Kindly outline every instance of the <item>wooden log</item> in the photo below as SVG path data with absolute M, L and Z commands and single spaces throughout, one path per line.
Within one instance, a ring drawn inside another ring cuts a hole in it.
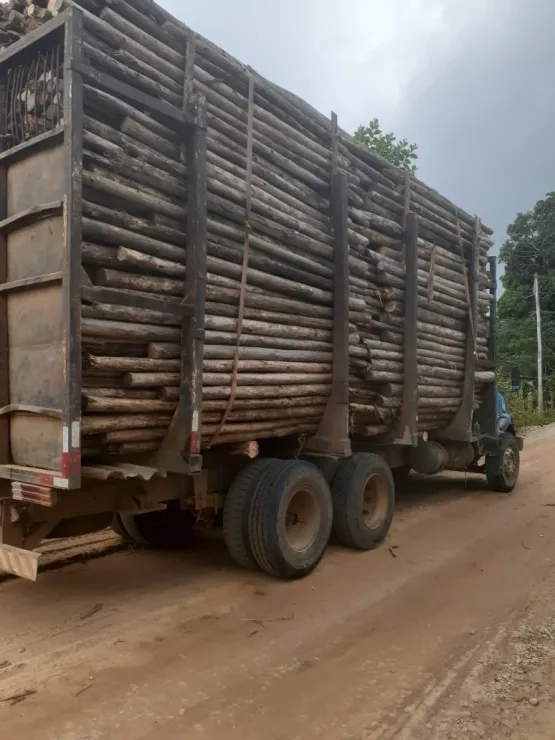
M 128 322 L 102 320 L 83 318 L 81 324 L 82 333 L 84 337 L 90 337 L 105 338 L 111 340 L 120 340 L 127 339 L 133 341 L 155 342 L 174 341 L 180 341 L 181 332 L 178 328 L 157 326 L 152 325 Z
M 123 118 L 128 118 L 147 128 L 167 142 L 178 143 L 178 137 L 176 133 L 166 126 L 146 114 L 142 113 L 139 109 L 119 98 L 90 85 L 84 84 L 84 91 L 85 103 L 88 105 L 94 105 L 99 109 L 103 111 L 113 111 Z
M 261 321 L 256 321 L 248 319 L 242 321 L 242 335 L 258 335 L 266 337 L 280 337 L 296 339 L 306 339 L 316 341 L 331 341 L 332 337 L 331 329 L 323 329 L 307 327 L 296 325 L 284 325 Z M 236 319 L 231 319 L 223 317 L 209 315 L 205 317 L 205 325 L 207 330 L 219 332 L 236 332 L 238 323 Z
M 124 386 L 130 388 L 152 388 L 168 386 L 179 386 L 181 376 L 179 372 L 129 372 L 124 374 Z
M 313 385 L 303 384 L 301 385 L 285 385 L 281 387 L 277 385 L 241 386 L 237 388 L 236 395 L 236 399 L 254 399 L 273 398 L 282 394 L 289 398 L 297 397 L 320 396 L 329 396 L 331 388 L 331 384 L 323 384 Z M 203 389 L 203 400 L 225 399 L 229 398 L 231 391 L 230 386 L 205 386 Z
M 114 415 L 84 416 L 82 420 L 82 435 L 96 435 L 118 430 L 157 427 L 167 427 L 172 419 L 171 415 L 149 414 L 116 414 Z
M 270 386 L 275 385 L 285 388 L 289 385 L 313 385 L 331 383 L 331 373 L 317 373 L 313 374 L 303 373 L 280 373 L 268 373 L 252 374 L 242 373 L 238 375 L 237 382 L 238 386 L 252 386 L 255 390 L 258 385 Z M 203 385 L 205 388 L 231 385 L 232 379 L 232 374 L 218 373 L 211 373 L 203 372 Z M 136 386 L 130 383 L 128 387 L 148 387 L 146 386 Z M 168 382 L 159 385 L 172 385 L 172 383 Z
M 154 164 L 155 156 L 150 156 L 146 162 L 147 147 L 142 146 L 142 156 L 129 154 L 118 144 L 108 141 L 104 138 L 85 130 L 83 139 L 84 149 L 83 158 L 86 169 L 94 172 L 98 169 L 111 172 L 115 178 L 124 184 L 142 185 L 149 190 L 155 198 L 158 194 L 171 201 L 186 200 L 187 194 L 186 184 L 183 178 L 178 178 L 174 169 L 169 173 L 164 169 L 159 168 L 158 163 Z M 141 152 L 141 145 L 135 147 L 137 152 Z
M 326 405 L 318 405 L 300 406 L 298 402 L 296 406 L 275 408 L 249 409 L 244 408 L 231 412 L 227 418 L 228 423 L 248 422 L 255 421 L 283 421 L 292 419 L 301 420 L 320 418 L 324 411 Z M 218 424 L 222 418 L 222 412 L 209 411 L 205 412 L 203 407 L 203 424 Z
M 285 246 L 275 239 L 268 235 L 252 232 L 252 247 L 258 251 L 276 259 L 281 260 L 314 273 L 328 278 L 333 275 L 332 252 L 323 244 L 321 249 L 311 248 L 305 249 L 300 248 L 293 250 Z M 230 244 L 227 242 L 222 242 L 222 238 L 234 242 L 242 248 L 244 236 L 242 228 L 234 223 L 215 216 L 209 216 L 207 223 L 208 234 L 213 242 Z
M 267 311 L 284 312 L 290 315 L 299 316 L 310 316 L 315 318 L 332 319 L 333 311 L 332 307 L 318 306 L 302 301 L 298 301 L 257 289 L 248 285 L 244 297 L 246 307 L 250 309 L 259 309 Z M 225 303 L 235 308 L 239 305 L 240 289 L 233 287 L 226 287 L 213 285 L 209 283 L 206 289 L 206 296 L 207 302 Z
M 168 138 L 156 130 L 152 130 L 152 127 L 142 120 L 137 120 L 135 116 L 129 115 L 123 121 L 120 127 L 121 132 L 127 137 L 147 147 L 151 150 L 169 159 L 177 158 L 179 149 L 178 145 L 174 142 L 173 137 Z
M 292 298 L 306 300 L 322 305 L 332 306 L 332 295 L 330 291 L 323 290 L 280 277 L 274 277 L 262 271 L 248 268 L 247 273 L 248 283 Z M 240 279 L 243 270 L 239 264 L 233 264 L 225 260 L 209 256 L 207 260 L 209 273 L 214 273 L 233 278 Z M 352 307 L 362 309 L 365 304 L 361 301 L 356 301 L 353 306 L 353 298 L 349 301 Z
M 255 269 L 272 276 L 278 276 L 297 283 L 328 291 L 332 291 L 332 280 L 305 270 L 299 269 L 281 261 L 271 259 L 259 253 L 257 249 L 252 249 L 249 254 L 249 264 Z M 208 255 L 239 267 L 242 263 L 242 247 L 240 251 L 233 243 L 230 247 L 222 244 L 220 239 L 218 243 L 209 240 L 207 247 Z
M 127 37 L 153 52 L 156 57 L 165 61 L 179 70 L 183 70 L 185 65 L 184 46 L 184 41 L 176 42 L 163 29 L 163 23 L 157 23 L 151 19 L 151 15 L 142 13 L 131 4 L 123 2 L 117 2 L 117 11 L 111 7 L 104 8 L 99 15 L 112 27 Z
M 96 167 L 94 172 L 83 170 L 83 183 L 84 187 L 96 190 L 127 202 L 133 205 L 149 209 L 173 219 L 185 223 L 186 215 L 186 210 L 180 206 L 175 205 L 165 198 L 158 194 L 154 194 L 143 189 L 136 189 L 127 184 L 116 179 L 110 173 Z
M 455 408 L 458 409 L 462 402 L 462 398 L 454 397 L 455 398 L 435 397 L 436 398 L 429 397 L 420 399 L 418 405 L 419 410 L 429 408 L 436 408 L 438 407 L 442 410 Z
M 124 398 L 114 398 L 98 397 L 85 394 L 83 397 L 83 406 L 86 413 L 105 413 L 109 414 L 122 413 L 130 413 L 143 414 L 155 412 L 160 413 L 164 412 L 171 413 L 175 410 L 176 405 L 174 401 L 136 399 Z
M 301 402 L 298 397 L 279 397 L 237 399 L 234 405 L 234 413 L 238 413 L 246 410 L 257 410 L 274 411 L 279 414 L 280 410 L 290 409 L 294 409 L 300 406 L 305 407 L 311 406 L 324 407 L 327 401 L 327 397 L 323 396 L 310 396 L 303 398 Z M 227 399 L 215 400 L 208 400 L 204 399 L 202 406 L 203 412 L 224 411 L 227 407 Z M 170 388 L 165 390 L 174 390 Z
M 116 250 L 112 248 L 87 242 L 82 242 L 82 262 L 86 265 L 92 265 L 106 267 L 117 267 L 118 265 Z
M 239 373 L 274 373 L 297 374 L 305 373 L 309 375 L 322 374 L 329 375 L 332 370 L 332 366 L 331 362 L 327 363 L 278 361 L 266 360 L 248 360 L 240 359 L 237 364 L 237 369 Z M 208 360 L 205 358 L 203 365 L 204 372 L 210 374 L 229 373 L 233 372 L 234 364 L 233 360 Z M 160 361 L 163 362 L 176 362 L 174 361 Z
M 156 400 L 159 396 L 155 390 L 132 390 L 124 388 L 118 388 L 108 387 L 104 388 L 100 387 L 92 387 L 88 386 L 85 379 L 82 386 L 82 394 L 98 397 L 109 398 L 126 398 L 148 400 Z
M 246 348 L 275 350 L 329 352 L 333 349 L 331 342 L 314 341 L 277 337 L 267 337 L 255 335 L 243 335 L 240 342 L 241 348 Z M 168 342 L 161 339 L 152 341 L 157 345 L 166 345 L 152 348 L 149 356 L 160 359 L 172 359 L 180 356 L 180 345 L 175 342 Z M 205 348 L 212 346 L 227 347 L 236 345 L 236 335 L 231 332 L 219 332 L 207 331 L 205 337 Z
M 100 49 L 94 38 L 91 38 L 83 43 L 83 49 L 85 56 L 95 67 L 107 72 L 114 77 L 137 89 L 145 92 L 155 97 L 160 97 L 179 108 L 182 102 L 180 94 L 162 85 L 145 74 L 143 66 L 141 72 L 137 71 L 137 67 L 142 65 L 134 63 L 133 57 L 124 51 L 118 52 L 118 60 L 112 57 Z
M 166 250 L 166 246 L 170 244 L 185 247 L 186 239 L 184 231 L 178 231 L 162 226 L 146 219 L 137 217 L 120 210 L 83 200 L 83 234 L 86 239 L 116 246 L 126 246 L 139 249 L 147 253 L 178 261 L 179 252 Z
M 148 428 L 146 429 L 133 429 L 107 432 L 103 438 L 103 443 L 110 445 L 111 444 L 136 442 L 153 441 L 163 439 L 167 433 L 165 429 L 161 428 Z
M 153 256 L 125 247 L 119 247 L 117 250 L 117 261 L 124 267 L 141 269 L 148 273 L 152 273 L 175 277 L 184 277 L 186 272 L 185 265 L 172 261 Z
M 155 360 L 147 358 L 119 357 L 104 357 L 87 354 L 84 359 L 83 367 L 89 370 L 99 370 L 107 372 L 119 373 L 132 372 L 179 372 L 181 368 L 181 364 L 180 360 Z
M 155 294 L 157 296 L 168 294 L 178 296 L 183 293 L 183 281 L 160 277 L 143 275 L 116 270 L 102 268 L 96 271 L 95 280 L 96 285 L 113 288 L 120 288 L 126 290 L 130 290 Z
M 182 322 L 178 316 L 148 309 L 140 309 L 122 305 L 99 303 L 83 304 L 81 308 L 81 313 L 83 317 L 98 319 L 103 319 L 127 322 L 176 327 L 180 326 Z M 111 352 L 114 356 L 130 354 L 130 350 L 127 345 L 124 352 Z M 137 356 L 145 356 L 146 352 L 143 348 Z M 129 291 L 122 291 L 120 293 L 129 295 Z M 91 341 L 87 337 L 87 342 Z M 101 351 L 105 350 L 101 347 Z
M 244 318 L 250 320 L 256 320 L 268 323 L 291 325 L 299 327 L 324 329 L 329 331 L 331 327 L 331 319 L 325 319 L 313 317 L 309 315 L 299 316 L 276 311 L 268 311 L 252 308 L 245 308 L 243 312 Z M 212 316 L 223 318 L 234 319 L 237 317 L 238 309 L 237 305 L 224 304 L 213 301 L 207 301 L 205 305 L 206 314 Z M 351 324 L 351 329 L 355 332 L 355 324 Z
M 101 116 L 100 112 L 91 111 L 92 115 L 84 115 L 84 143 L 87 148 L 95 146 L 100 152 L 107 151 L 120 158 L 120 165 L 123 161 L 128 162 L 131 157 L 153 166 L 158 170 L 168 173 L 168 183 L 176 183 L 175 188 L 178 190 L 183 187 L 188 175 L 187 165 L 180 161 L 179 147 L 172 144 L 154 134 L 140 124 L 136 122 L 135 135 L 132 136 L 100 120 L 96 116 Z M 148 145 L 151 135 L 155 137 L 156 147 L 152 147 Z M 88 134 L 93 134 L 95 138 L 91 138 Z
M 114 50 L 121 49 L 143 64 L 144 75 L 148 74 L 154 79 L 160 79 L 161 83 L 169 86 L 172 82 L 182 90 L 184 81 L 184 69 L 180 69 L 168 62 L 144 45 L 112 25 L 108 19 L 121 18 L 108 9 L 102 11 L 99 19 L 90 13 L 85 15 L 85 28 L 93 33 L 99 38 L 111 45 Z M 155 72 L 159 74 L 160 78 L 156 77 Z

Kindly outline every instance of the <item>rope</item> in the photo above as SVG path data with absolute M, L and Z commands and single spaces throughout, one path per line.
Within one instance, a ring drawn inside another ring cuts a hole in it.
M 253 154 L 253 130 L 254 108 L 254 77 L 249 73 L 248 98 L 248 119 L 246 177 L 245 231 L 241 281 L 240 289 L 235 350 L 233 360 L 231 387 L 230 396 L 227 406 L 217 430 L 209 443 L 208 447 L 214 445 L 221 434 L 234 405 L 237 391 L 240 348 L 240 343 L 243 327 L 248 271 L 251 226 L 250 221 L 252 209 L 252 176 Z

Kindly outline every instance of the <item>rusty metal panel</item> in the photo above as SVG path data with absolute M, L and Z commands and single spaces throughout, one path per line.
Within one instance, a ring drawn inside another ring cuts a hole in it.
M 43 203 L 47 203 L 63 199 L 65 194 L 65 169 L 64 148 L 61 146 L 36 153 L 13 164 L 9 167 L 7 179 L 7 188 L 8 192 L 6 217 L 9 218 L 37 205 Z
M 63 427 L 61 419 L 52 418 L 35 414 L 15 413 L 10 416 L 11 448 L 12 459 L 14 464 L 47 470 L 60 470 L 62 466 L 62 449 Z
M 7 254 L 8 258 L 7 273 L 8 282 L 29 278 L 62 271 L 64 258 L 64 245 L 63 222 L 59 216 L 55 216 L 25 226 L 7 235 Z
M 0 478 L 58 488 L 72 489 L 80 487 L 80 382 L 81 360 L 80 329 L 82 110 L 82 78 L 74 69 L 81 57 L 82 33 L 82 13 L 70 11 L 50 26 L 52 30 L 29 38 L 0 62 L 0 91 L 4 96 L 0 114 L 0 135 L 11 121 L 11 129 L 0 140 L 0 349 Z M 37 125 L 37 116 L 21 114 L 21 80 L 31 79 L 39 71 L 52 77 L 61 93 L 57 112 L 46 126 Z
M 10 405 L 19 404 L 39 406 L 51 409 L 60 409 L 63 405 L 65 393 L 65 383 L 63 357 L 62 293 L 59 284 L 15 293 L 8 297 L 9 371 Z

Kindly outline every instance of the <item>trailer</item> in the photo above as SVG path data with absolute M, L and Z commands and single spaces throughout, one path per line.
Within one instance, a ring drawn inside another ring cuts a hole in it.
M 0 568 L 35 581 L 41 540 L 88 533 L 111 526 L 126 540 L 162 548 L 187 546 L 198 529 L 222 524 L 229 553 L 239 565 L 291 580 L 309 574 L 321 560 L 331 536 L 347 547 L 370 551 L 386 538 L 394 514 L 395 484 L 413 470 L 425 474 L 461 470 L 482 473 L 492 489 L 510 493 L 517 482 L 522 439 L 497 429 L 494 338 L 496 279 L 490 229 L 436 192 L 360 145 L 330 119 L 238 62 L 148 0 L 87 0 L 84 8 L 71 3 L 51 3 L 56 16 L 3 49 L 0 64 Z

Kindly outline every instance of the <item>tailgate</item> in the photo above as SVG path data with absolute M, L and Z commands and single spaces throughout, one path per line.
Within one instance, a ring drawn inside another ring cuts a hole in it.
M 80 199 L 81 141 L 74 125 L 79 116 L 74 113 L 80 104 L 80 91 L 74 80 L 74 73 L 63 68 L 69 52 L 65 48 L 65 25 L 53 23 L 42 36 L 19 41 L 0 56 L 1 107 L 0 121 L 3 150 L 0 154 L 0 478 L 57 488 L 77 488 L 80 484 L 80 312 L 79 308 L 81 227 Z M 37 115 L 37 110 L 47 104 L 49 108 L 47 117 Z

